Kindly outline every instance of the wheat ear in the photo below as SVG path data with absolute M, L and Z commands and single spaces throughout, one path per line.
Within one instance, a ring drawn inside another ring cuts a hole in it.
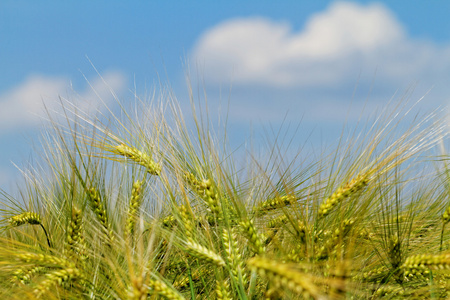
M 187 241 L 186 244 L 186 251 L 191 255 L 201 260 L 214 264 L 218 266 L 225 266 L 225 263 L 222 257 L 214 252 L 199 244 L 194 242 L 195 241 Z
M 369 184 L 369 178 L 368 174 L 362 174 L 353 179 L 344 186 L 339 188 L 329 197 L 320 205 L 318 213 L 319 217 L 324 217 L 330 213 L 333 209 L 335 207 L 341 202 L 350 196 L 356 193 L 361 190 Z
M 265 201 L 259 204 L 254 210 L 254 211 L 258 216 L 262 216 L 273 210 L 280 208 L 282 208 L 288 205 L 295 203 L 296 199 L 296 197 L 291 195 L 286 195 L 284 196 L 278 197 L 271 199 Z
M 216 291 L 215 289 L 216 295 L 216 299 L 219 300 L 232 300 L 229 283 L 227 281 L 223 280 L 219 281 L 218 279 L 216 282 Z
M 131 280 L 131 286 L 129 289 L 128 296 L 127 300 L 144 300 L 148 298 L 148 286 L 144 284 L 144 281 L 141 275 L 140 277 L 136 277 Z
M 79 209 L 74 207 L 72 210 L 71 222 L 70 223 L 67 230 L 67 239 L 66 241 L 68 250 L 72 255 L 76 254 L 78 256 L 82 259 L 87 259 L 86 251 L 86 247 L 83 236 L 82 231 L 83 226 L 82 217 L 82 211 Z
M 446 269 L 446 270 L 450 269 L 450 254 L 433 255 L 423 254 L 421 255 L 414 255 L 407 258 L 401 267 L 405 270 L 405 274 L 406 276 L 410 275 L 414 275 L 427 272 L 429 270 L 442 270 Z
M 40 273 L 45 270 L 46 270 L 46 268 L 41 266 L 34 266 L 32 267 L 27 267 L 21 268 L 14 272 L 12 282 L 17 282 L 17 281 L 23 284 L 27 284 L 30 283 L 32 277 L 36 274 Z
M 47 240 L 48 245 L 51 249 L 51 243 L 47 231 L 43 225 L 39 214 L 32 212 L 26 212 L 19 214 L 9 218 L 9 222 L 10 226 L 15 227 L 20 226 L 25 224 L 36 225 L 40 225 L 40 226 L 43 230 Z
M 113 233 L 111 229 L 110 231 L 110 226 L 108 220 L 106 211 L 103 206 L 102 200 L 99 193 L 96 188 L 92 187 L 87 191 L 89 202 L 90 200 L 91 207 L 99 222 L 100 222 L 104 229 L 110 241 L 113 241 Z
M 43 254 L 39 254 L 27 252 L 23 253 L 14 253 L 16 254 L 14 256 L 18 259 L 27 263 L 33 263 L 37 265 L 43 266 L 47 266 L 65 268 L 71 268 L 75 267 L 74 263 L 66 259 L 57 257 L 52 255 Z
M 246 274 L 244 271 L 244 265 L 242 257 L 239 253 L 239 249 L 234 230 L 233 231 L 234 227 L 230 230 L 224 228 L 222 236 L 223 240 L 223 244 L 225 251 L 227 260 L 230 266 L 231 272 L 233 277 L 236 282 L 240 282 L 240 276 L 244 285 L 246 284 L 246 278 L 247 280 Z
M 243 221 L 239 223 L 241 227 L 243 232 L 247 237 L 248 240 L 251 247 L 254 252 L 260 255 L 264 253 L 265 252 L 265 248 L 263 245 L 262 238 L 260 234 L 258 234 L 254 226 L 253 220 L 249 220 L 247 221 Z
M 289 289 L 300 295 L 305 299 L 309 299 L 311 297 L 314 299 L 324 299 L 324 297 L 320 295 L 318 287 L 313 282 L 307 274 L 299 272 L 287 265 L 280 262 L 256 256 L 248 260 L 247 263 L 253 270 L 258 272 L 263 277 L 267 277 L 277 290 L 281 288 L 285 289 Z
M 208 206 L 212 213 L 219 217 L 220 217 L 220 207 L 219 198 L 218 194 L 213 185 L 211 179 L 198 180 L 193 173 L 185 172 L 184 176 L 186 180 L 189 185 L 195 192 L 197 194 L 203 199 Z
M 113 152 L 117 154 L 128 158 L 142 166 L 144 166 L 147 170 L 147 172 L 153 175 L 159 175 L 161 171 L 161 165 L 155 163 L 149 155 L 133 147 L 131 147 L 125 144 L 121 144 L 113 147 Z
M 181 295 L 176 292 L 175 292 L 173 287 L 170 287 L 165 283 L 157 279 L 151 279 L 153 280 L 149 280 L 148 285 L 154 292 L 170 300 L 182 300 L 186 299 L 181 296 Z
M 85 281 L 84 277 L 80 271 L 76 268 L 66 268 L 54 271 L 46 275 L 46 279 L 40 282 L 34 291 L 37 297 L 37 298 L 41 298 L 46 292 L 50 290 L 51 287 L 56 285 L 61 287 L 65 283 L 72 283 L 76 281 L 83 282 Z
M 138 180 L 134 182 L 132 189 L 131 197 L 129 205 L 128 213 L 128 217 L 126 223 L 126 233 L 131 236 L 133 235 L 137 218 L 138 218 L 140 206 L 141 206 L 142 194 L 142 189 L 143 181 Z

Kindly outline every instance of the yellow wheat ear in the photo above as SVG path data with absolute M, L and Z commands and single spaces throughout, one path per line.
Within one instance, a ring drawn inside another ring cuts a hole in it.
M 260 234 L 256 231 L 253 220 L 249 220 L 247 221 L 243 221 L 239 223 L 240 226 L 242 231 L 246 236 L 248 240 L 249 244 L 249 245 L 256 254 L 262 255 L 265 251 L 266 250 L 264 246 L 263 239 Z
M 77 254 L 81 259 L 87 259 L 86 250 L 86 246 L 83 234 L 83 228 L 82 211 L 74 207 L 72 210 L 71 220 L 67 228 L 66 245 L 68 250 L 71 255 Z
M 186 250 L 190 255 L 206 262 L 211 263 L 220 267 L 226 266 L 225 262 L 222 257 L 213 251 L 193 241 L 187 241 L 186 244 Z
M 356 177 L 349 182 L 345 185 L 339 188 L 329 197 L 320 205 L 318 215 L 319 213 L 319 217 L 324 217 L 328 215 L 338 204 L 347 198 L 363 189 L 368 185 L 369 181 L 369 174 L 361 174 Z
M 450 254 L 446 253 L 448 254 L 434 255 L 428 254 L 424 254 L 414 255 L 407 258 L 401 267 L 405 272 L 405 276 L 416 276 L 422 274 L 427 274 L 428 276 L 430 270 L 450 270 Z
M 278 208 L 282 208 L 288 205 L 295 203 L 296 199 L 296 197 L 292 195 L 287 195 L 270 199 L 269 199 L 259 204 L 254 210 L 254 211 L 257 215 L 258 216 L 262 216 L 273 210 L 277 209 Z
M 20 226 L 25 224 L 36 225 L 40 225 L 41 223 L 41 219 L 39 214 L 32 212 L 26 212 L 19 214 L 12 217 L 8 220 L 10 225 L 14 227 Z
M 32 212 L 26 212 L 19 214 L 12 217 L 8 219 L 10 226 L 15 227 L 17 227 L 25 224 L 36 225 L 40 225 L 44 232 L 47 240 L 48 246 L 51 247 L 51 243 L 47 231 L 43 225 L 39 214 Z
M 90 203 L 92 211 L 93 211 L 96 217 L 103 227 L 108 238 L 112 241 L 114 240 L 113 231 L 109 222 L 107 215 L 106 209 L 104 208 L 103 201 L 98 191 L 95 187 L 91 187 L 91 188 L 87 190 L 88 199 Z
M 132 236 L 134 232 L 136 221 L 138 219 L 140 206 L 141 206 L 142 194 L 142 186 L 144 182 L 145 181 L 141 181 L 137 180 L 133 184 L 131 195 L 131 197 L 128 210 L 128 215 L 126 223 L 126 234 Z
M 147 172 L 153 175 L 159 175 L 162 169 L 160 165 L 153 161 L 151 157 L 147 154 L 133 147 L 131 147 L 125 144 L 121 144 L 114 147 L 112 152 L 114 153 L 128 158 L 142 166 L 144 166 L 147 170 Z
M 81 271 L 75 267 L 71 267 L 69 268 L 65 268 L 53 271 L 50 273 L 46 274 L 46 279 L 42 280 L 39 284 L 34 291 L 37 298 L 42 298 L 51 288 L 55 286 L 59 286 L 63 287 L 66 283 L 73 287 L 76 285 L 73 283 L 80 283 L 81 287 L 84 283 L 85 279 Z
M 287 289 L 291 290 L 306 299 L 312 298 L 315 299 L 325 299 L 320 293 L 318 288 L 309 275 L 298 271 L 286 264 L 276 261 L 258 256 L 256 256 L 247 261 L 248 266 L 253 270 L 258 272 L 262 277 L 266 277 L 275 288 L 280 290 Z

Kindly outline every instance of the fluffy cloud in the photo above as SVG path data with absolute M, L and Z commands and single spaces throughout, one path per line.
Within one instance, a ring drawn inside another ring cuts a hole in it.
M 263 18 L 255 18 L 233 19 L 217 25 L 203 34 L 197 42 L 193 50 L 192 57 L 201 66 L 207 83 L 231 83 L 239 85 L 253 84 L 277 87 L 337 87 L 342 84 L 356 81 L 360 75 L 360 80 L 371 81 L 376 70 L 378 79 L 390 84 L 396 84 L 419 79 L 426 75 L 438 79 L 448 73 L 450 66 L 450 46 L 438 46 L 432 43 L 410 38 L 402 26 L 385 6 L 376 3 L 367 5 L 343 2 L 335 2 L 324 11 L 311 16 L 302 30 L 295 33 L 288 23 L 276 22 Z
M 125 76 L 119 72 L 109 72 L 102 75 L 102 77 L 89 81 L 89 86 L 80 92 L 70 90 L 70 81 L 64 78 L 50 77 L 39 75 L 29 76 L 23 83 L 8 91 L 0 95 L 0 133 L 19 128 L 26 128 L 35 125 L 45 114 L 44 105 L 50 110 L 56 109 L 59 96 L 64 97 L 71 95 L 68 99 L 72 99 L 74 93 L 78 95 L 75 100 L 77 107 L 84 111 L 92 108 L 96 108 L 102 103 L 106 104 L 113 99 L 112 91 L 118 92 L 122 91 L 125 85 Z

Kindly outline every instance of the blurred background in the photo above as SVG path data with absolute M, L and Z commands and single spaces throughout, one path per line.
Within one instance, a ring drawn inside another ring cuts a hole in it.
M 219 115 L 228 117 L 228 133 L 231 145 L 241 145 L 251 133 L 256 139 L 273 130 L 276 135 L 280 127 L 297 134 L 295 152 L 300 147 L 316 147 L 338 140 L 345 124 L 351 126 L 376 114 L 393 99 L 409 98 L 414 103 L 425 96 L 415 108 L 417 113 L 447 108 L 450 97 L 450 2 L 445 1 L 246 1 L 37 1 L 1 0 L 0 5 L 0 189 L 13 193 L 20 171 L 32 157 L 33 147 L 39 148 L 39 138 L 46 120 L 44 106 L 51 111 L 57 109 L 59 97 L 76 102 L 81 109 L 88 111 L 103 110 L 105 105 L 116 106 L 111 90 L 125 103 L 133 104 L 135 94 L 144 99 L 166 87 L 173 91 L 186 113 L 190 111 L 188 77 L 196 99 L 203 101 L 207 95 L 210 114 L 215 122 Z

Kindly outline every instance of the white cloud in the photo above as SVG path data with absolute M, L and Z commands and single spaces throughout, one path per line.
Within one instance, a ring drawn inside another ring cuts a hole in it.
M 437 45 L 420 40 L 414 40 L 409 37 L 401 24 L 385 6 L 375 3 L 367 5 L 343 2 L 335 2 L 324 11 L 311 16 L 302 30 L 296 33 L 286 22 L 275 22 L 268 19 L 259 17 L 235 19 L 219 24 L 202 35 L 193 49 L 192 58 L 200 65 L 207 83 L 231 83 L 239 85 L 254 84 L 277 87 L 338 87 L 344 83 L 355 83 L 358 78 L 370 82 L 376 70 L 378 80 L 394 85 L 414 80 L 420 80 L 426 75 L 428 79 L 437 80 L 447 75 L 450 68 L 450 47 Z
M 74 99 L 70 95 L 75 92 L 79 95 L 76 100 L 77 107 L 84 111 L 93 108 L 97 108 L 101 102 L 106 104 L 113 99 L 112 90 L 118 93 L 123 90 L 126 81 L 124 75 L 116 71 L 103 74 L 102 78 L 98 78 L 90 81 L 90 86 L 80 92 L 71 90 L 69 80 L 61 77 L 49 77 L 41 75 L 30 75 L 24 82 L 8 91 L 0 94 L 0 133 L 19 128 L 27 128 L 35 125 L 45 115 L 44 104 L 50 110 L 56 109 L 59 96 L 70 99 Z

